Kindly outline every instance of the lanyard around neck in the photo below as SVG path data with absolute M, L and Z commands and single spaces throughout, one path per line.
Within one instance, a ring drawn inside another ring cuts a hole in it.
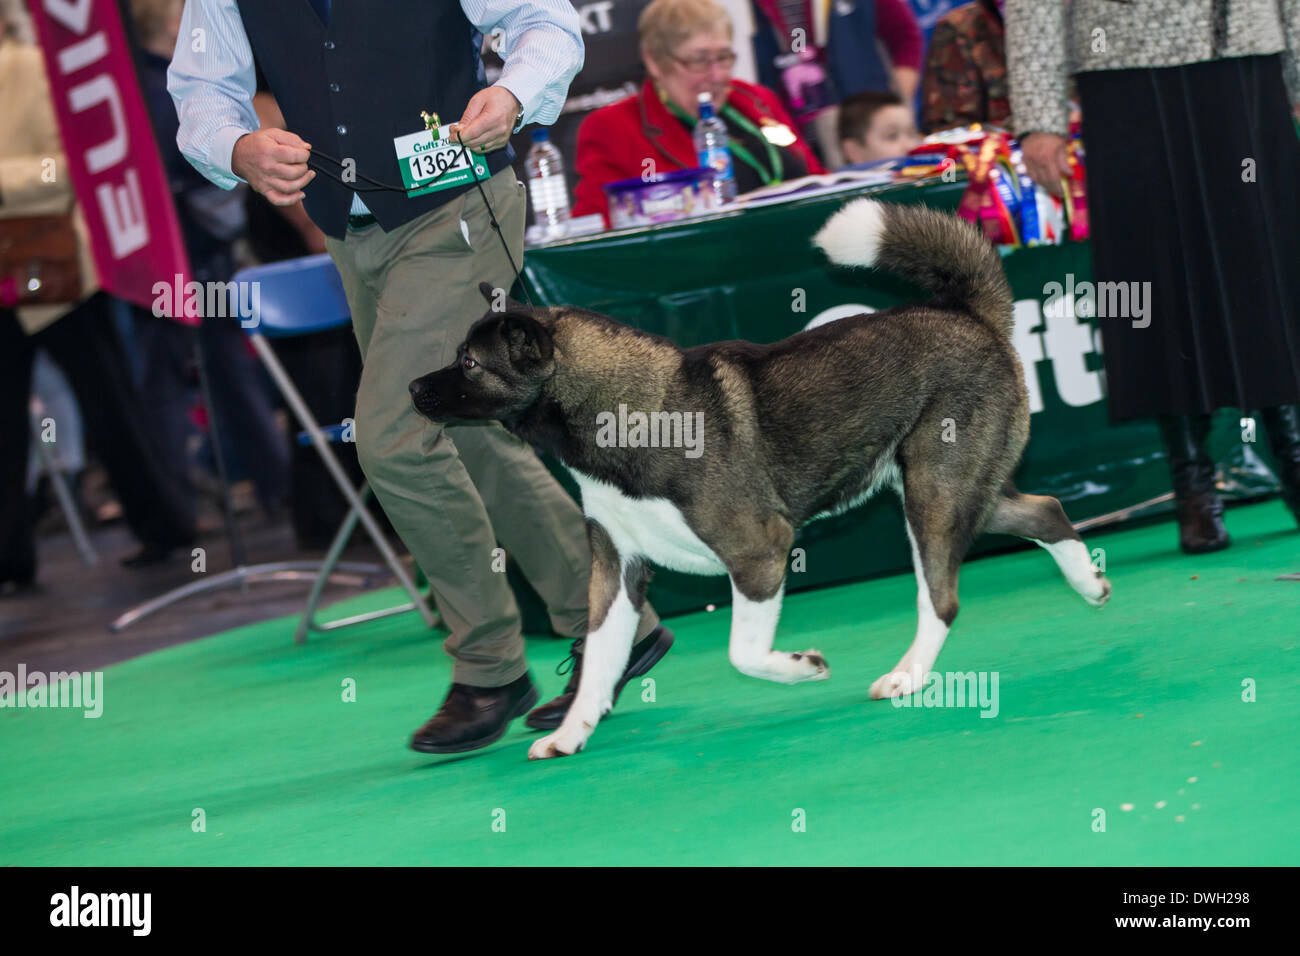
M 756 171 L 763 185 L 768 185 L 782 180 L 782 164 L 777 148 L 762 134 L 761 130 L 729 104 L 724 104 L 720 110 L 721 114 L 741 128 L 750 133 L 765 145 L 771 169 L 770 173 L 745 146 L 729 135 L 728 146 L 733 155 L 745 163 Z M 663 101 L 670 112 L 692 129 L 697 121 L 670 99 L 664 97 Z

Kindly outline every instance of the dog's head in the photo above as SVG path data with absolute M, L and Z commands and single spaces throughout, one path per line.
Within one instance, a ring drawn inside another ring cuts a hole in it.
M 554 345 L 549 328 L 549 314 L 505 297 L 487 283 L 480 283 L 480 291 L 493 308 L 472 326 L 451 365 L 413 380 L 408 387 L 416 410 L 437 423 L 455 420 L 513 420 L 519 418 L 536 402 L 547 380 L 554 374 Z

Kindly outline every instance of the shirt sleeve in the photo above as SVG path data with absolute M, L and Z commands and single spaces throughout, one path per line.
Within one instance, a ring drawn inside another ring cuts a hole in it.
M 496 50 L 505 64 L 496 84 L 513 94 L 524 109 L 523 123 L 552 124 L 559 117 L 571 82 L 584 64 L 585 52 L 577 11 L 567 0 L 535 0 L 529 3 L 517 4 L 494 0 L 460 0 L 467 19 L 481 32 L 493 38 Z
M 1068 76 L 1069 72 L 1066 49 L 1066 4 L 1049 0 L 1006 0 L 1004 12 L 1007 64 L 1009 80 L 1012 132 L 1021 137 L 1031 132 L 1045 132 L 1069 136 Z
M 234 0 L 205 0 L 185 3 L 175 51 L 167 74 L 167 88 L 175 104 L 179 122 L 177 146 L 189 162 L 210 181 L 227 190 L 244 181 L 231 170 L 231 157 L 236 140 L 260 126 L 251 100 L 257 88 L 252 51 Z
M 922 64 L 923 44 L 922 34 L 914 13 L 905 0 L 876 0 L 877 34 L 889 54 L 893 66 L 919 70 Z

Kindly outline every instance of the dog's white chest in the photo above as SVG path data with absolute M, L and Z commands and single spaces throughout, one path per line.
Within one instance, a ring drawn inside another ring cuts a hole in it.
M 570 469 L 581 490 L 584 513 L 604 526 L 621 557 L 641 556 L 666 568 L 692 574 L 726 574 L 726 567 L 690 527 L 679 509 L 668 500 L 655 498 L 631 499 L 614 487 L 575 470 Z

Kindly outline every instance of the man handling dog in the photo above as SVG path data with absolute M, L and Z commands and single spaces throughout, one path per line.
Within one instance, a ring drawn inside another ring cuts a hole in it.
M 545 602 L 556 632 L 580 639 L 585 634 L 591 557 L 581 512 L 527 446 L 496 423 L 443 427 L 417 414 L 406 389 L 414 377 L 450 362 L 470 325 L 482 313 L 479 280 L 508 290 L 522 256 L 525 198 L 510 166 L 509 136 L 527 122 L 553 123 L 584 57 L 577 15 L 567 0 L 510 4 L 494 0 L 414 4 L 397 0 L 313 0 L 296 3 L 207 0 L 187 3 L 168 83 L 180 117 L 178 143 L 185 156 L 212 181 L 229 189 L 242 180 L 280 206 L 304 202 L 341 274 L 364 364 L 355 417 L 359 461 L 386 513 L 432 585 L 439 611 L 452 631 L 443 646 L 455 660 L 452 687 L 438 713 L 415 733 L 410 746 L 425 753 L 455 753 L 481 748 L 502 737 L 510 720 L 527 712 L 539 699 L 528 673 L 518 609 L 504 575 L 492 568 L 498 541 L 509 551 Z M 407 169 L 412 141 L 429 148 L 431 137 L 445 162 L 466 146 L 492 213 L 473 182 L 419 177 L 419 159 Z M 672 636 L 647 604 L 637 623 L 635 645 L 622 682 L 646 672 L 671 646 Z M 287 130 L 260 129 L 251 102 L 255 84 L 254 56 L 285 115 Z M 547 730 L 560 725 L 577 688 L 582 658 L 579 640 L 573 677 L 565 694 L 529 715 L 528 725 Z M 505 67 L 497 83 L 486 87 L 479 42 L 487 34 L 496 36 Z M 424 113 L 450 124 L 428 138 Z M 493 212 L 511 256 L 492 229 Z

